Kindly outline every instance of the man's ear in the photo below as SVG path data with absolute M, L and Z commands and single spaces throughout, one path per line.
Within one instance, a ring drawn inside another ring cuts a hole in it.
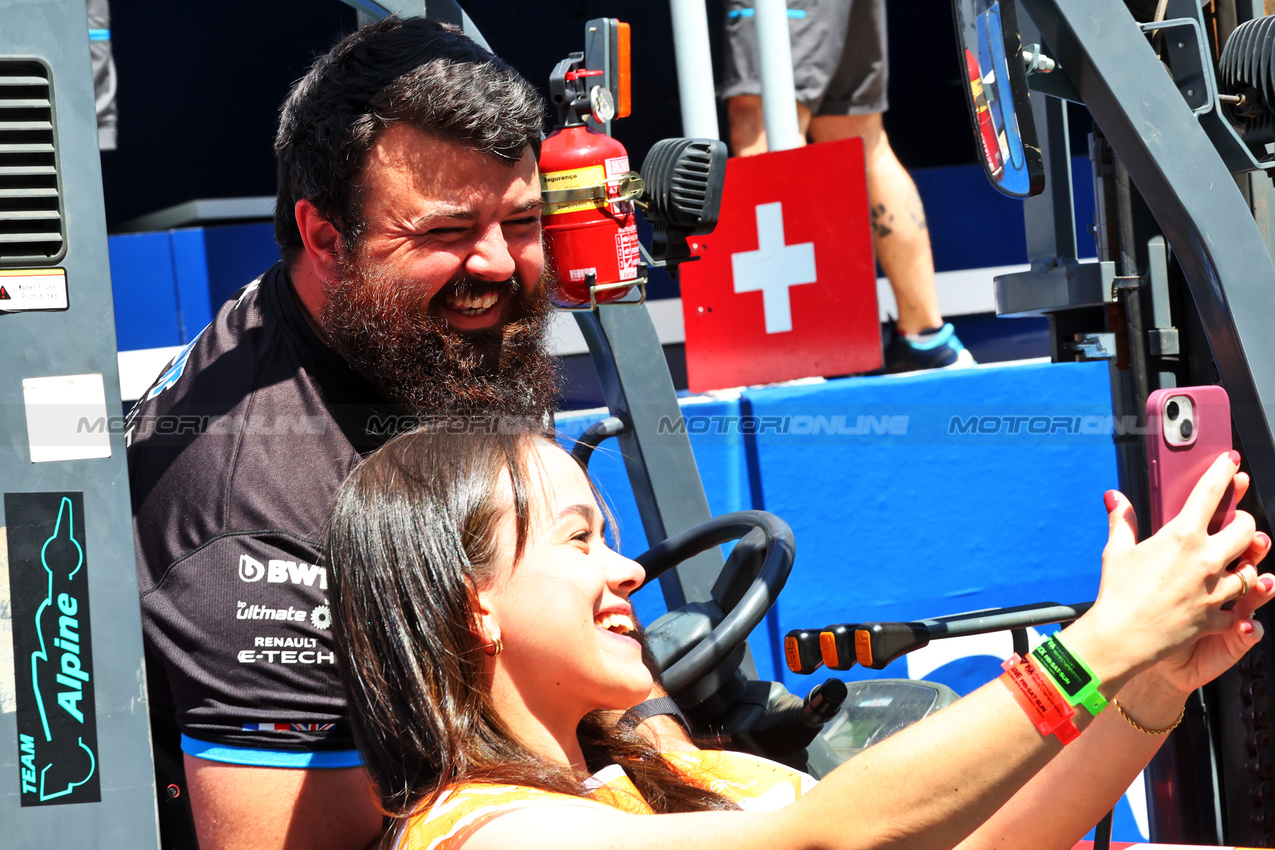
M 310 201 L 303 199 L 296 202 L 294 212 L 299 231 L 304 247 L 304 257 L 300 260 L 308 264 L 313 275 L 325 283 L 335 279 L 338 273 L 341 243 L 341 235 L 331 221 L 324 217 Z

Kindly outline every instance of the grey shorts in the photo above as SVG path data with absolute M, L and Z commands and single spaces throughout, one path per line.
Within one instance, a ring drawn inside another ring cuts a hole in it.
M 853 115 L 885 112 L 887 108 L 887 49 L 885 0 L 788 0 L 796 98 L 815 115 Z M 755 23 L 752 0 L 727 0 L 724 76 L 720 97 L 761 94 Z

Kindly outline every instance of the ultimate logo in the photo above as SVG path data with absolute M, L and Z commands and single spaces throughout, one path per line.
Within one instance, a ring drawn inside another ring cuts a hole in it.
M 16 689 L 21 806 L 100 802 L 87 566 L 83 525 L 83 495 L 79 493 L 9 494 L 3 497 L 8 540 Z

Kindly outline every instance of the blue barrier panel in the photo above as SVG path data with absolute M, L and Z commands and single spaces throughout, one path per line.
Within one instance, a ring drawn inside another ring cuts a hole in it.
M 117 319 L 117 344 L 122 351 L 186 344 L 206 326 L 224 301 L 280 259 L 271 223 L 258 223 L 117 235 L 108 239 Z
M 208 298 L 213 314 L 236 291 L 253 280 L 280 259 L 279 247 L 275 241 L 272 222 L 212 227 L 205 229 L 207 252 Z
M 178 345 L 183 342 L 178 323 L 177 293 L 168 233 L 141 233 L 115 236 L 108 240 L 118 347 L 121 351 Z
M 980 165 L 914 169 L 911 173 L 923 202 L 936 269 L 943 271 L 1027 263 L 1022 203 L 1002 195 L 991 186 Z M 1086 156 L 1071 157 L 1078 257 L 1094 257 L 1097 249 L 1089 227 L 1094 220 L 1094 193 L 1091 168 Z
M 188 343 L 210 323 L 213 313 L 209 297 L 208 251 L 205 239 L 206 230 L 201 227 L 168 231 L 172 247 L 173 266 L 178 292 L 179 324 L 182 334 L 182 343 Z
M 1117 484 L 1106 364 L 1032 364 L 882 378 L 843 379 L 816 386 L 757 389 L 746 393 L 744 414 L 755 421 L 756 471 L 764 508 L 782 516 L 793 526 L 798 546 L 797 566 L 777 609 L 774 633 L 844 622 L 917 619 L 995 606 L 1044 601 L 1080 602 L 1094 597 L 1107 527 L 1101 494 Z M 954 641 L 942 641 L 879 672 L 854 668 L 847 678 L 925 676 L 965 692 L 997 675 L 993 644 L 1009 647 L 1008 636 L 976 640 L 973 659 Z M 821 678 L 790 675 L 776 659 L 782 680 L 794 692 L 804 693 Z

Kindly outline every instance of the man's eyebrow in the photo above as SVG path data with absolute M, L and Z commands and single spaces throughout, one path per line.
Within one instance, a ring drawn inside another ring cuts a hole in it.
M 477 218 L 478 214 L 473 208 L 459 205 L 444 203 L 438 203 L 432 209 L 413 220 L 412 225 L 418 227 L 441 219 L 466 221 L 471 221 Z M 546 204 L 542 198 L 537 197 L 523 201 L 513 207 L 510 214 L 515 215 L 544 208 Z
M 418 225 L 442 219 L 472 220 L 478 217 L 476 211 L 469 207 L 443 203 L 438 203 L 429 210 L 413 220 L 413 225 Z
M 536 209 L 542 209 L 546 206 L 546 202 L 540 197 L 536 197 L 523 202 L 515 206 L 513 210 L 514 214 L 530 211 Z

